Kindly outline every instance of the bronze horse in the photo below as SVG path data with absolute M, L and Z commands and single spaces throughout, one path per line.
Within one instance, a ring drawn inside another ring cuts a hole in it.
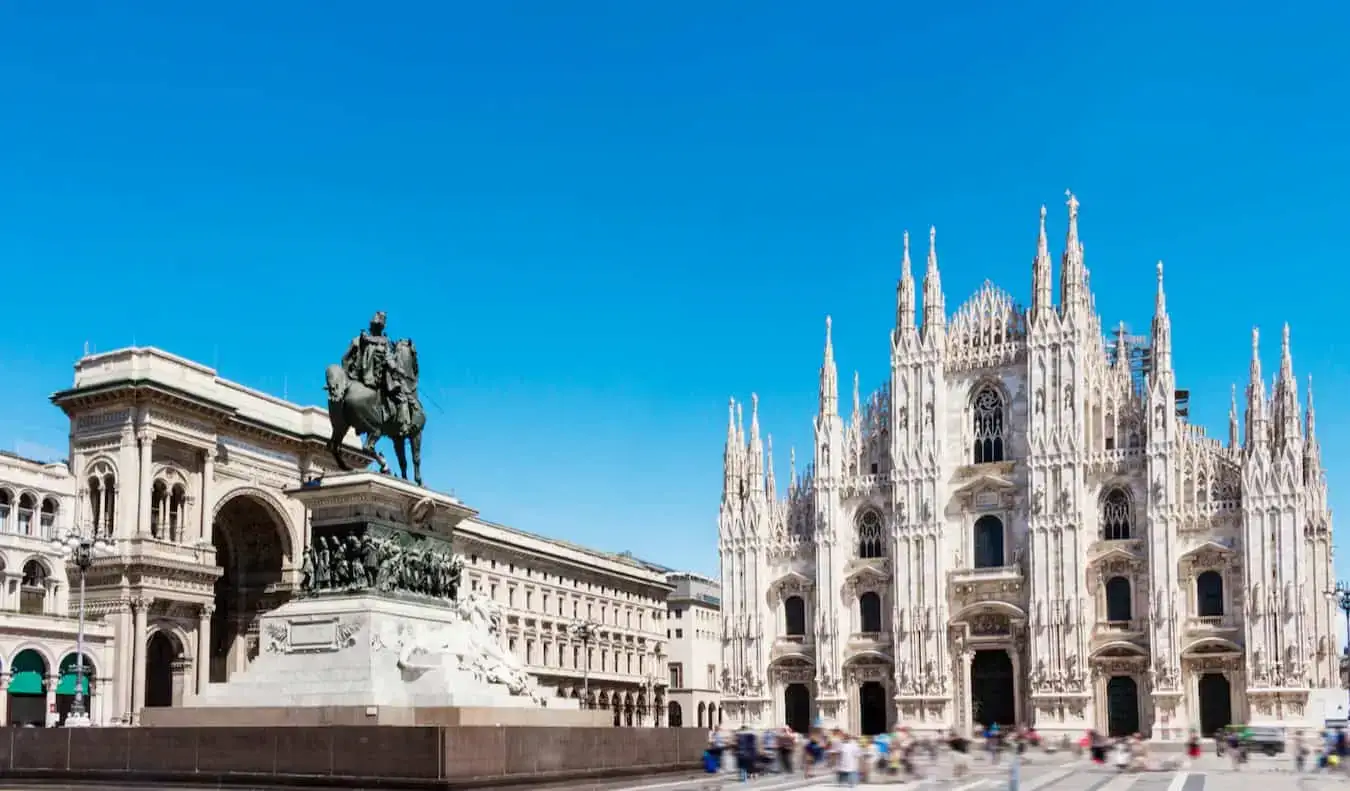
M 329 398 L 328 408 L 332 432 L 328 447 L 340 469 L 351 470 L 340 454 L 340 446 L 350 428 L 364 437 L 362 449 L 376 459 L 382 473 L 389 473 L 388 463 L 376 448 L 377 442 L 386 435 L 393 441 L 402 479 L 408 479 L 405 442 L 410 440 L 415 482 L 422 486 L 420 470 L 422 433 L 426 423 L 426 417 L 417 394 L 419 369 L 416 348 L 411 339 L 402 339 L 393 344 L 389 353 L 389 371 L 397 381 L 407 401 L 408 426 L 401 426 L 396 409 L 382 394 L 349 377 L 341 365 L 329 365 L 326 371 L 326 388 Z

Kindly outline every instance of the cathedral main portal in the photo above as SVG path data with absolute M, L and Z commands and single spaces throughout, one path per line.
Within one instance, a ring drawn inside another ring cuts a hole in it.
M 985 727 L 996 723 L 1004 727 L 1016 725 L 1016 713 L 1014 667 L 1008 652 L 1002 649 L 976 650 L 971 665 L 970 675 L 971 699 L 971 709 L 975 723 Z

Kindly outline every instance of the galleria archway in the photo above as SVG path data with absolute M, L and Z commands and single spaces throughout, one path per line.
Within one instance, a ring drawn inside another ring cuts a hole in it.
M 229 497 L 218 507 L 213 525 L 213 543 L 216 549 L 216 561 L 222 572 L 215 584 L 215 605 L 211 624 L 210 678 L 213 683 L 225 682 L 235 673 L 245 669 L 258 651 L 256 627 L 258 616 L 276 607 L 289 598 L 290 592 L 282 589 L 283 571 L 292 552 L 290 536 L 284 517 L 261 493 L 243 492 Z
M 184 646 L 176 636 L 160 629 L 152 634 L 146 645 L 144 707 L 168 707 L 182 701 L 184 686 L 191 683 L 185 677 L 185 655 Z

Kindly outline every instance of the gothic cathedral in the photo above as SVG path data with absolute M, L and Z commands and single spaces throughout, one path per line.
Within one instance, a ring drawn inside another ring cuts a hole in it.
M 798 475 L 794 459 L 785 499 L 780 500 L 752 397 L 748 438 L 739 404 L 731 403 L 719 524 L 724 620 L 723 700 L 728 723 L 806 728 L 820 723 L 867 735 L 902 725 L 920 731 L 974 731 L 990 723 L 1032 725 L 1045 735 L 1098 731 L 1173 739 L 1235 723 L 1285 723 L 1318 727 L 1339 679 L 1333 626 L 1331 517 L 1316 435 L 1311 382 L 1302 418 L 1286 326 L 1279 370 L 1268 392 L 1254 334 L 1243 417 L 1234 391 L 1226 444 L 1188 422 L 1187 391 L 1177 389 L 1161 264 L 1151 334 L 1103 336 L 1078 237 L 1078 203 L 1072 196 L 1056 306 L 1043 209 L 1034 265 L 1032 307 L 1025 311 L 989 282 L 949 319 L 941 287 L 934 232 L 930 236 L 919 325 L 906 236 L 888 385 L 862 399 L 855 377 L 848 424 L 839 410 L 837 372 L 827 318 L 813 461 Z

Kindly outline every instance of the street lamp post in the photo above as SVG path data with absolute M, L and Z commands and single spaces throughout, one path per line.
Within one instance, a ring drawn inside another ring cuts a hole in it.
M 571 638 L 581 641 L 583 650 L 583 687 L 582 704 L 583 708 L 589 708 L 589 668 L 590 662 L 589 645 L 598 636 L 598 625 L 591 621 L 587 620 L 572 624 L 568 629 Z
M 660 644 L 656 644 L 653 649 L 653 665 L 648 674 L 648 683 L 649 689 L 648 698 L 651 702 L 651 706 L 653 717 L 653 727 L 660 727 L 662 712 L 662 707 L 657 703 L 656 696 L 657 683 L 664 666 L 665 655 Z
M 1344 649 L 1347 656 L 1350 656 L 1350 583 L 1343 581 L 1338 581 L 1331 595 L 1337 606 L 1343 613 L 1346 619 L 1347 629 L 1347 642 Z
M 91 725 L 84 698 L 85 677 L 84 668 L 84 635 L 85 611 L 86 574 L 96 558 L 111 554 L 112 546 L 101 538 L 88 536 L 69 528 L 63 535 L 59 535 L 52 540 L 53 546 L 79 573 L 79 588 L 76 657 L 76 683 L 72 705 L 65 722 L 66 727 L 86 727 Z

